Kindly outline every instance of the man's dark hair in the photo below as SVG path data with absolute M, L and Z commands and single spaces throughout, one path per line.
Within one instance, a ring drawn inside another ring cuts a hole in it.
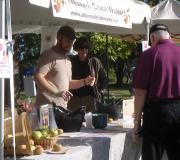
M 63 36 L 68 38 L 68 39 L 72 40 L 76 39 L 75 31 L 72 27 L 68 26 L 64 26 L 60 27 L 60 28 L 57 33 L 57 36 L 62 36 L 63 38 Z
M 78 38 L 75 42 L 73 46 L 73 48 L 76 52 L 77 49 L 83 49 L 84 48 L 89 49 L 89 42 L 87 38 L 85 37 L 81 37 L 79 38 Z

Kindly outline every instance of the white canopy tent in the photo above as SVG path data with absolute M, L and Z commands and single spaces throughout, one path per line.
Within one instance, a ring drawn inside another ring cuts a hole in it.
M 132 28 L 127 29 L 127 27 L 106 25 L 94 23 L 89 23 L 87 22 L 70 19 L 65 19 L 53 16 L 52 7 L 46 8 L 40 7 L 35 5 L 31 5 L 28 0 L 19 1 L 15 0 L 11 0 L 12 23 L 14 33 L 19 32 L 30 32 L 38 30 L 43 26 L 54 27 L 67 24 L 73 27 L 78 31 L 99 32 L 127 34 L 136 33 L 141 33 L 144 31 L 143 26 L 141 26 L 145 17 L 149 23 L 151 14 L 150 7 L 146 4 L 142 2 L 136 0 L 132 0 L 120 1 L 118 3 L 119 6 L 127 6 L 127 7 L 130 11 L 129 10 L 130 16 L 130 18 L 133 24 L 133 28 L 131 29 Z M 76 11 L 77 8 L 72 9 Z M 136 24 L 140 24 L 138 25 L 136 27 Z M 21 10 L 20 8 L 21 5 Z
M 51 36 L 55 37 L 57 29 L 58 29 L 60 25 L 69 25 L 73 27 L 78 32 L 103 32 L 105 33 L 125 36 L 126 35 L 132 35 L 136 34 L 141 35 L 146 35 L 147 33 L 147 25 L 150 21 L 151 14 L 150 7 L 146 4 L 140 1 L 136 0 L 134 0 L 118 1 L 118 6 L 122 6 L 127 5 L 130 11 L 130 17 L 132 24 L 132 28 L 126 28 L 115 26 L 106 25 L 81 21 L 61 18 L 57 17 L 53 17 L 52 7 L 46 8 L 41 7 L 33 5 L 30 5 L 29 0 L 18 1 L 16 0 L 11 0 L 12 2 L 11 8 L 12 14 L 12 19 L 13 33 L 20 33 L 18 32 L 24 33 L 35 32 L 42 33 L 42 47 L 46 46 L 47 47 L 53 43 L 54 39 L 50 42 L 45 42 L 44 38 L 50 34 L 51 34 Z M 21 5 L 21 9 L 19 9 L 20 4 Z M 76 8 L 72 9 L 76 11 Z
M 172 35 L 172 37 L 176 42 L 179 38 L 180 41 L 180 2 L 175 0 L 163 0 L 165 1 L 161 1 L 158 5 L 154 6 L 151 10 L 151 18 L 152 24 L 159 23 L 160 23 L 164 24 L 168 26 L 170 31 Z
M 50 44 L 46 44 L 43 41 L 48 34 L 55 38 L 56 30 L 62 25 L 69 25 L 75 28 L 76 31 L 101 32 L 113 34 L 124 34 L 122 35 L 131 34 L 143 34 L 141 35 L 147 34 L 147 27 L 150 20 L 150 7 L 142 2 L 135 0 L 129 0 L 119 1 L 117 0 L 118 4 L 116 7 L 121 6 L 126 6 L 130 12 L 129 18 L 132 22 L 132 28 L 126 28 L 125 26 L 109 25 L 95 23 L 85 22 L 83 21 L 64 18 L 54 17 L 51 6 L 49 8 L 45 8 L 29 4 L 29 0 L 11 0 L 11 5 L 12 25 L 13 33 L 42 33 L 42 42 L 46 47 L 54 42 L 54 38 L 51 42 L 47 42 Z M 4 99 L 3 95 L 4 89 L 4 81 L 2 77 L 0 80 L 0 87 L 1 91 L 0 96 L 0 115 L 1 113 L 0 122 L 0 139 L 1 143 L 0 150 L 0 159 L 3 160 L 3 153 L 4 127 L 3 123 L 4 119 L 3 113 L 4 115 Z M 1 13 L 0 18 L 0 38 L 5 39 L 5 15 L 4 17 L 5 9 L 5 0 L 0 0 L 0 8 Z M 76 0 L 83 3 L 83 0 Z M 99 1 L 97 0 L 93 0 L 94 3 Z M 111 5 L 112 1 L 109 1 L 109 5 Z M 70 2 L 68 0 L 64 0 L 66 2 Z

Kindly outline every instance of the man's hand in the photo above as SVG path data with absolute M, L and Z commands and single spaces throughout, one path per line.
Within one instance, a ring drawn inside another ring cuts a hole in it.
M 73 95 L 70 91 L 60 91 L 62 92 L 57 92 L 55 95 L 59 97 L 62 97 L 65 101 L 69 101 L 70 99 Z
M 133 142 L 138 143 L 142 142 L 141 141 L 141 134 L 140 136 L 141 132 L 140 134 L 141 130 L 141 122 L 137 121 L 139 122 L 135 121 L 134 122 L 134 126 L 133 130 L 132 135 Z
M 96 78 L 95 80 L 95 77 L 89 76 L 84 79 L 85 85 L 88 85 L 93 86 L 95 82 Z

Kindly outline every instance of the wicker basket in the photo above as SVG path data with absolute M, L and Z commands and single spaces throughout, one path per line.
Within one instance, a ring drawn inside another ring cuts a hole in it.
M 37 145 L 41 145 L 45 150 L 50 149 L 52 149 L 53 145 L 57 142 L 57 137 L 50 137 L 52 138 L 48 138 L 38 139 L 39 140 L 35 139 L 34 142 L 34 144 Z

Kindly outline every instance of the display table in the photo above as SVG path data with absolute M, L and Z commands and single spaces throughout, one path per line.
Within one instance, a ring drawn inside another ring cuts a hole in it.
M 19 160 L 139 160 L 140 158 L 140 154 L 141 146 L 142 145 L 133 143 L 131 137 L 131 128 L 124 128 L 123 129 L 122 124 L 119 120 L 119 122 L 114 122 L 108 125 L 104 130 L 96 129 L 82 128 L 80 132 L 65 133 L 59 138 L 58 142 L 62 144 L 63 146 L 68 147 L 68 150 L 66 154 L 47 154 L 30 156 L 20 157 L 16 158 Z

